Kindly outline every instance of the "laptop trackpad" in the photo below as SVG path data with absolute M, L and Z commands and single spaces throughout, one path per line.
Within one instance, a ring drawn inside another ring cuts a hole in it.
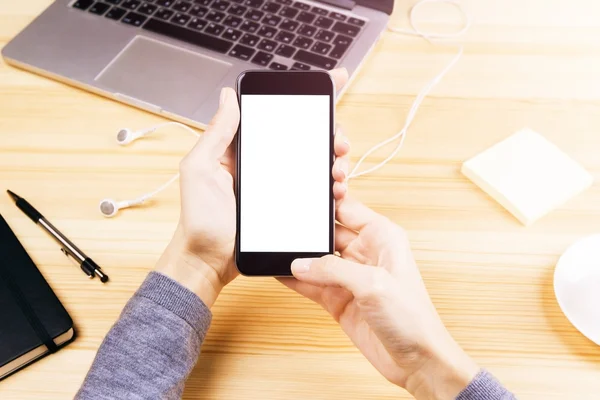
M 96 78 L 97 82 L 117 93 L 126 95 L 174 113 L 186 116 L 190 115 L 215 91 L 216 87 L 228 72 L 231 64 L 148 38 L 137 35 L 111 62 Z

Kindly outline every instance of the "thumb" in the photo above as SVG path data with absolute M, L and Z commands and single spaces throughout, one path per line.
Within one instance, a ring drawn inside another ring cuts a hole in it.
M 369 287 L 377 277 L 382 270 L 376 267 L 364 265 L 343 259 L 333 255 L 327 255 L 323 257 L 314 259 L 297 259 L 293 261 L 291 268 L 293 274 L 296 279 L 318 286 L 336 286 L 344 288 L 349 291 L 356 297 L 360 297 Z
M 236 93 L 232 88 L 224 87 L 221 91 L 219 108 L 209 125 L 205 131 L 203 139 L 202 138 L 191 152 L 200 151 L 205 152 L 214 157 L 221 157 L 225 152 L 231 143 L 238 129 L 240 114 Z

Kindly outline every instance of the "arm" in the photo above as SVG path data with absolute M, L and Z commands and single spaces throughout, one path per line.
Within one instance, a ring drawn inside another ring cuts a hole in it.
M 235 169 L 235 153 L 230 144 L 237 130 L 239 119 L 239 107 L 235 93 L 231 88 L 224 88 L 221 93 L 219 110 L 201 139 L 182 161 L 180 167 L 181 211 L 180 221 L 172 241 L 158 262 L 155 273 L 151 273 L 124 309 L 119 319 L 107 335 L 76 399 L 115 399 L 146 398 L 175 399 L 181 397 L 185 381 L 196 362 L 211 319 L 210 309 L 223 287 L 238 275 L 233 258 L 236 229 L 235 198 L 233 188 L 233 173 Z M 333 191 L 336 199 L 342 198 L 346 190 L 344 181 L 348 166 L 346 156 L 350 148 L 341 133 L 336 135 L 335 144 L 336 159 L 332 173 L 334 180 Z M 347 79 L 347 71 L 335 69 L 331 74 L 339 89 Z
M 516 400 L 516 397 L 510 392 L 488 372 L 484 370 L 480 370 L 476 376 L 462 392 L 458 396 L 455 400 Z
M 336 220 L 341 224 L 336 226 L 335 237 L 336 250 L 341 256 L 330 255 L 320 258 L 295 260 L 291 266 L 295 279 L 281 278 L 282 283 L 319 304 L 329 312 L 356 346 L 381 374 L 391 382 L 404 388 L 418 400 L 510 400 L 515 398 L 488 373 L 480 368 L 455 341 L 447 330 L 432 303 L 410 248 L 406 233 L 399 226 L 348 196 L 336 202 Z
M 100 399 L 153 398 L 172 399 L 181 397 L 185 381 L 196 362 L 200 352 L 200 348 L 211 321 L 211 312 L 199 297 L 170 278 L 157 272 L 151 272 L 138 290 L 125 307 L 120 318 L 107 335 L 81 388 L 75 399 Z

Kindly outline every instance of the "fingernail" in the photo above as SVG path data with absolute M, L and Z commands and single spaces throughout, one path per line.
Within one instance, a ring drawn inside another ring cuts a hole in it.
M 339 167 L 338 166 L 338 171 L 340 172 L 342 176 L 342 180 L 345 180 L 346 178 L 346 174 L 343 168 Z
M 226 88 L 222 88 L 220 94 L 220 99 L 219 104 L 220 106 L 224 104 L 226 100 L 228 95 L 228 91 Z
M 291 268 L 293 273 L 305 273 L 309 271 L 310 269 L 310 265 L 308 260 L 304 259 L 297 259 L 292 262 Z

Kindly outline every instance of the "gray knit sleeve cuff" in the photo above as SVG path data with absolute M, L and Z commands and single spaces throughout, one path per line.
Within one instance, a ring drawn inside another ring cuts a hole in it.
M 203 341 L 210 325 L 212 318 L 212 314 L 210 310 L 197 295 L 170 278 L 157 272 L 150 272 L 134 296 L 146 298 L 168 310 L 187 322 L 197 333 L 201 341 Z
M 482 368 L 479 372 L 467 387 L 457 396 L 456 400 L 516 400 L 516 397 L 505 388 L 488 372 Z

